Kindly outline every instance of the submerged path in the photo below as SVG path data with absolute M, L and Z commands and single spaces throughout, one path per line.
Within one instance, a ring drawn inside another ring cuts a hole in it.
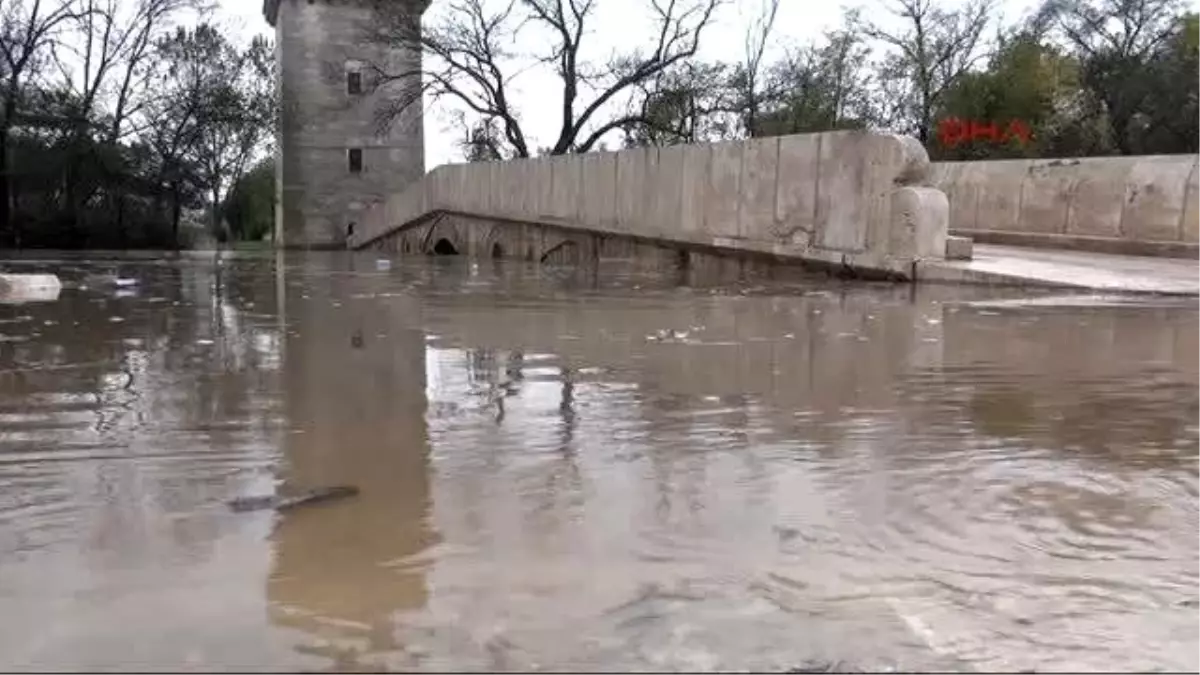
M 1200 296 L 1200 276 L 1197 260 L 1108 254 L 1065 250 L 977 244 L 974 248 L 973 259 L 962 261 L 938 261 L 924 264 L 919 273 L 922 280 L 931 281 L 1056 286 L 1112 292 L 1146 293 L 1193 296 Z

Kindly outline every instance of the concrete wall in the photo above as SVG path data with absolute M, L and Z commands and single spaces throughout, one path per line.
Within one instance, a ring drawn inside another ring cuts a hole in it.
M 362 68 L 363 63 L 376 63 L 394 72 L 418 69 L 421 55 L 403 50 L 381 49 L 363 39 L 375 16 L 364 0 L 268 0 L 263 9 L 275 31 L 281 113 L 277 162 L 276 245 L 307 248 L 343 247 L 348 224 L 359 221 L 368 205 L 384 199 L 419 179 L 424 173 L 422 114 L 419 105 L 404 113 L 386 133 L 380 133 L 375 117 L 382 97 L 394 95 L 397 88 L 420 86 L 417 82 L 402 81 L 373 89 L 370 69 Z M 364 94 L 354 95 L 347 92 L 346 71 L 354 69 L 362 71 Z M 349 172 L 348 149 L 363 149 L 363 172 Z
M 944 255 L 948 212 L 945 196 L 924 185 L 930 165 L 924 149 L 912 138 L 865 132 L 833 132 L 704 145 L 638 149 L 549 158 L 441 166 L 371 210 L 349 246 L 362 247 L 437 211 L 529 223 L 541 223 L 689 245 L 758 252 L 908 275 L 915 260 Z
M 950 206 L 950 228 L 955 233 L 1000 243 L 1043 244 L 1149 254 L 1194 254 L 1200 235 L 1200 212 L 1197 207 L 1198 194 L 1197 155 L 1112 157 L 1063 160 L 1017 160 L 937 163 L 933 165 L 933 183 L 947 194 Z

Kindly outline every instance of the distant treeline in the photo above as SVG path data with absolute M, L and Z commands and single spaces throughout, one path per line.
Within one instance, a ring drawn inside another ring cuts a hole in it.
M 275 115 L 273 46 L 260 38 L 243 48 L 231 43 L 219 30 L 206 23 L 181 28 L 176 21 L 202 9 L 200 0 L 37 0 L 0 3 L 0 247 L 113 248 L 177 248 L 199 233 L 222 238 L 261 238 L 271 223 L 269 195 L 266 205 L 236 186 L 253 186 L 274 171 L 261 163 L 270 151 Z
M 591 150 L 606 129 L 624 131 L 619 143 L 626 146 L 657 145 L 860 128 L 889 130 L 919 137 L 935 160 L 1185 153 L 1197 153 L 1198 17 L 1177 0 L 1049 0 L 1019 21 L 1000 24 L 998 6 L 991 0 L 878 0 L 847 12 L 841 25 L 810 45 L 781 44 L 772 37 L 779 0 L 739 0 L 741 9 L 759 9 L 743 38 L 744 56 L 738 63 L 705 62 L 695 57 L 700 41 L 722 39 L 708 11 L 719 8 L 721 0 L 679 0 L 659 15 L 659 42 L 614 57 L 602 65 L 581 59 L 591 2 L 568 0 L 547 9 L 548 3 L 522 0 L 533 18 L 488 10 L 486 0 L 459 0 L 486 20 L 471 22 L 470 13 L 442 18 L 433 37 L 424 36 L 428 70 L 440 76 L 428 89 L 434 97 L 467 102 L 462 146 L 469 161 Z M 521 65 L 517 59 L 500 57 L 512 35 L 541 28 L 547 37 L 543 63 L 550 63 L 562 82 L 565 105 L 562 130 L 553 146 L 532 150 L 527 144 L 519 110 L 501 85 Z M 584 91 L 595 93 L 591 100 L 629 100 L 603 114 L 589 104 Z M 391 27 L 390 41 L 405 41 L 404 31 Z M 465 48 L 474 60 L 457 58 Z

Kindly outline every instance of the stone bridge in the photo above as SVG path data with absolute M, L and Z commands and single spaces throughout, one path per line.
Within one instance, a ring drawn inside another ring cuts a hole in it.
M 931 166 L 924 148 L 914 138 L 863 131 L 844 131 L 699 145 L 636 149 L 521 160 L 440 166 L 393 197 L 373 205 L 347 236 L 348 247 L 400 254 L 458 254 L 580 265 L 616 258 L 687 269 L 814 268 L 865 277 L 916 280 L 922 262 L 944 260 L 948 238 L 948 203 L 945 194 L 929 185 Z

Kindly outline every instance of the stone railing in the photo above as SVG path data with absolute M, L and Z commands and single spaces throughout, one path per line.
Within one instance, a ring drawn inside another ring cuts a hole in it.
M 1197 155 L 1175 155 L 1043 160 L 1016 160 L 934 163 L 931 181 L 949 197 L 951 231 L 984 242 L 1078 248 L 1120 253 L 1195 256 L 1200 235 L 1200 211 L 1197 207 L 1198 196 Z
M 714 144 L 625 150 L 512 161 L 440 166 L 404 191 L 373 207 L 347 245 L 356 249 L 436 213 L 455 213 L 489 219 L 544 224 L 688 245 L 761 252 L 908 276 L 917 260 L 941 258 L 945 254 L 948 209 L 945 194 L 927 185 L 931 166 L 924 148 L 912 137 L 853 131 L 799 135 Z

